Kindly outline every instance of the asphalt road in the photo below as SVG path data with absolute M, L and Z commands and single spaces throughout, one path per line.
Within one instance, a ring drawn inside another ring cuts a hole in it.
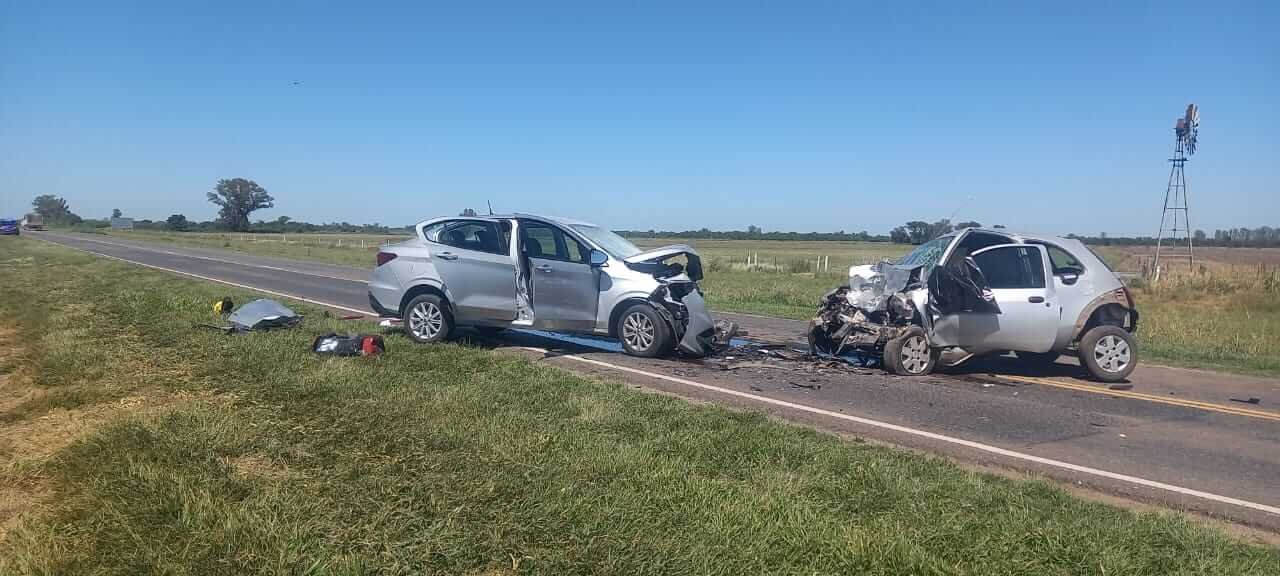
M 560 339 L 539 334 L 509 332 L 492 346 L 538 357 L 569 369 L 647 389 L 769 414 L 822 429 L 943 455 L 963 463 L 1010 474 L 1044 476 L 1096 496 L 1189 511 L 1280 534 L 1280 380 L 1141 365 L 1126 390 L 1116 390 L 1085 380 L 1079 367 L 1066 360 L 1046 372 L 1028 373 L 1012 359 L 996 359 L 923 378 L 900 378 L 876 370 L 826 366 L 778 359 L 719 358 L 710 360 L 640 359 L 609 351 L 591 342 Z M 131 241 L 102 236 L 45 232 L 30 235 L 78 249 L 213 281 L 218 281 L 370 315 L 364 282 L 368 271 L 348 267 Z M 721 313 L 741 323 L 755 339 L 774 342 L 796 341 L 804 332 L 803 321 Z M 1230 399 L 1258 398 L 1256 405 Z

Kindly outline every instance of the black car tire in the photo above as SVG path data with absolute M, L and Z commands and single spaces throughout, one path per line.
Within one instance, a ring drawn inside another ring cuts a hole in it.
M 1112 325 L 1100 325 L 1091 329 L 1080 339 L 1079 350 L 1079 359 L 1093 377 L 1101 382 L 1118 382 L 1126 379 L 1136 367 L 1138 360 L 1138 351 L 1132 334 L 1123 328 Z
M 925 331 L 920 326 L 911 326 L 902 334 L 886 343 L 882 355 L 883 367 L 892 374 L 907 376 L 922 376 L 931 373 L 937 362 L 939 354 L 930 347 Z
M 649 304 L 638 303 L 628 307 L 617 319 L 616 332 L 626 354 L 641 357 L 656 357 L 668 354 L 673 349 L 673 338 L 670 326 L 662 316 Z
M 402 321 L 407 335 L 416 342 L 423 343 L 441 342 L 447 340 L 453 331 L 454 323 L 448 306 L 442 298 L 433 294 L 425 294 L 413 298 L 404 308 Z

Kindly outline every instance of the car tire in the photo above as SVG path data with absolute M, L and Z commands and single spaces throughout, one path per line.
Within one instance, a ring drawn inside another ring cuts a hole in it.
M 936 364 L 939 354 L 929 346 L 927 335 L 920 326 L 911 326 L 902 334 L 886 343 L 882 355 L 883 366 L 889 373 L 906 376 L 922 376 L 931 373 Z
M 1136 367 L 1138 359 L 1136 343 L 1132 334 L 1123 328 L 1112 325 L 1100 325 L 1088 330 L 1079 342 L 1079 360 L 1094 378 L 1103 382 L 1118 382 L 1126 379 Z
M 1021 363 L 1032 367 L 1041 368 L 1053 366 L 1061 356 L 1061 353 L 1057 351 L 1052 351 L 1040 353 L 1020 351 L 1015 351 L 1016 356 Z
M 673 339 L 670 327 L 662 316 L 649 304 L 637 303 L 627 308 L 618 318 L 616 329 L 618 338 L 626 354 L 641 357 L 657 357 L 669 353 L 673 347 Z
M 414 298 L 405 306 L 402 320 L 407 335 L 417 343 L 432 343 L 445 341 L 453 331 L 454 323 L 448 307 L 442 298 L 433 294 L 424 294 Z

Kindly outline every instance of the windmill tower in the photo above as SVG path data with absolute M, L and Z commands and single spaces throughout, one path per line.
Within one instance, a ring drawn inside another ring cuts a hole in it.
M 1184 166 L 1190 155 L 1195 153 L 1197 145 L 1199 121 L 1198 107 L 1194 103 L 1188 105 L 1184 117 L 1176 120 L 1174 156 L 1170 160 L 1172 167 L 1166 191 L 1154 260 L 1154 281 L 1159 279 L 1162 266 L 1172 260 L 1186 260 L 1190 269 L 1194 261 L 1194 254 L 1192 232 L 1189 221 L 1189 211 Z M 1185 251 L 1181 248 L 1185 242 Z

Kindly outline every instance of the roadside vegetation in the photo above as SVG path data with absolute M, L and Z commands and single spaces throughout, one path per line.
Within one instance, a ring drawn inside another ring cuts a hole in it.
M 1263 375 L 1280 375 L 1280 249 L 1211 247 L 1198 250 L 1201 262 L 1194 271 L 1173 268 L 1157 286 L 1136 279 L 1130 282 L 1142 313 L 1139 340 L 1144 358 L 1158 363 Z M 909 245 L 874 242 L 855 242 L 641 238 L 633 240 L 644 248 L 673 243 L 690 243 L 703 255 L 706 278 L 702 283 L 709 305 L 715 310 L 807 319 L 812 316 L 819 296 L 845 281 L 849 265 L 871 263 L 907 253 Z M 303 234 L 299 235 L 98 230 L 112 236 L 366 267 L 371 266 L 378 243 L 397 241 L 404 236 L 341 234 Z M 1114 269 L 1141 274 L 1150 265 L 1151 247 L 1140 246 L 1106 246 L 1096 250 Z
M 289 303 L 307 318 L 294 330 L 233 336 L 194 326 L 214 320 L 209 303 L 225 295 L 244 303 L 252 294 L 183 279 L 21 238 L 0 243 L 0 448 L 0 507 L 0 574 L 101 573 L 239 574 L 244 573 L 357 574 L 672 573 L 1057 574 L 1274 574 L 1280 572 L 1280 551 L 1241 542 L 1173 513 L 1136 512 L 1078 499 L 1043 481 L 1019 481 L 967 471 L 940 459 L 837 438 L 749 413 L 693 404 L 578 376 L 520 356 L 457 345 L 416 346 L 389 334 L 387 354 L 374 358 L 323 359 L 308 352 L 312 337 L 329 331 L 376 330 L 371 323 L 339 321 L 308 305 Z

